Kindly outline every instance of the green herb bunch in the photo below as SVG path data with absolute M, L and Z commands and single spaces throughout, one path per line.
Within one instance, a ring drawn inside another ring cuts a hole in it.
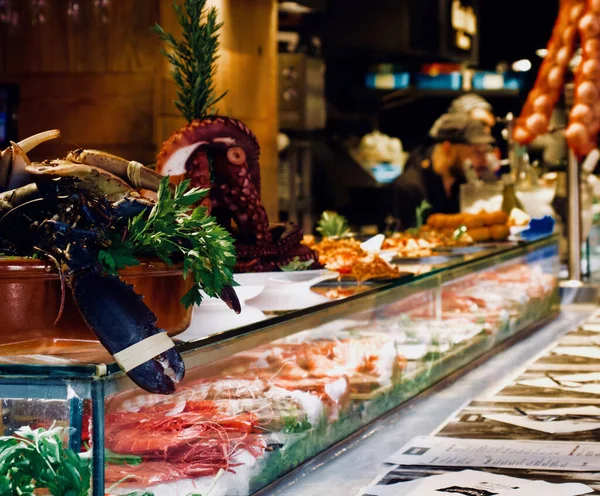
M 24 495 L 33 496 L 35 489 L 44 489 L 54 496 L 85 496 L 89 495 L 91 476 L 90 461 L 71 450 L 63 446 L 62 438 L 65 430 L 61 427 L 53 427 L 48 430 L 40 428 L 34 430 L 26 426 L 18 430 L 14 436 L 6 436 L 0 437 L 0 495 Z
M 201 119 L 216 112 L 214 107 L 226 94 L 216 95 L 213 79 L 216 71 L 215 63 L 218 58 L 219 38 L 218 30 L 222 27 L 222 23 L 217 23 L 217 11 L 214 7 L 206 9 L 206 0 L 183 0 L 182 6 L 177 3 L 173 6 L 178 20 L 182 28 L 182 39 L 177 39 L 170 33 L 165 32 L 161 26 L 156 23 L 154 29 L 172 51 L 168 53 L 163 47 L 162 52 L 173 67 L 171 74 L 176 83 L 178 99 L 175 104 L 184 117 L 190 122 L 195 119 Z
M 280 265 L 279 267 L 282 271 L 287 272 L 301 271 L 310 269 L 313 266 L 314 262 L 313 260 L 301 261 L 299 257 L 294 257 L 294 259 L 285 265 Z
M 316 230 L 324 237 L 330 237 L 339 238 L 345 236 L 349 231 L 348 224 L 346 218 L 332 211 L 324 211 L 317 224 Z
M 217 223 L 214 217 L 209 216 L 205 207 L 199 205 L 190 211 L 191 206 L 200 202 L 207 194 L 209 190 L 194 188 L 189 189 L 190 181 L 186 180 L 178 184 L 174 192 L 169 188 L 169 178 L 165 177 L 161 180 L 156 203 L 148 216 L 143 212 L 129 221 L 125 237 L 119 232 L 113 232 L 110 247 L 99 252 L 99 259 L 108 273 L 116 275 L 117 271 L 128 266 L 138 265 L 141 257 L 158 257 L 169 265 L 182 261 L 184 278 L 192 276 L 195 284 L 183 297 L 181 301 L 187 307 L 202 302 L 201 290 L 211 297 L 219 297 L 225 286 L 234 286 L 233 271 L 236 261 L 234 242 L 229 233 Z

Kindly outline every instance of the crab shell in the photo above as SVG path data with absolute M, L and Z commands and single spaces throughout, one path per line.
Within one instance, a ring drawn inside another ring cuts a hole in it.
M 106 197 L 107 201 L 115 202 L 121 200 L 132 191 L 132 187 L 120 178 L 109 172 L 100 168 L 82 164 L 79 164 L 64 160 L 55 160 L 45 162 L 32 164 L 26 167 L 26 171 L 39 179 L 44 176 L 50 179 L 72 177 L 78 180 L 77 187 L 91 192 L 100 197 Z

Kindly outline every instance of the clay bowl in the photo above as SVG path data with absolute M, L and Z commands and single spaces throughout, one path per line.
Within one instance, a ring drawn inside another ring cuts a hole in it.
M 55 324 L 59 310 L 61 298 L 60 280 L 53 266 L 42 260 L 14 258 L 0 258 L 0 346 L 0 354 L 16 354 L 53 353 L 57 349 L 72 346 L 74 342 L 93 344 L 98 342 L 95 336 L 88 328 L 80 316 L 68 288 L 66 289 L 65 306 L 61 319 Z M 173 336 L 187 329 L 191 322 L 193 307 L 186 309 L 180 302 L 180 298 L 191 288 L 192 278 L 183 281 L 181 267 L 170 267 L 162 262 L 148 260 L 135 267 L 128 268 L 120 272 L 121 279 L 133 286 L 136 292 L 144 297 L 144 301 L 158 318 L 157 325 Z

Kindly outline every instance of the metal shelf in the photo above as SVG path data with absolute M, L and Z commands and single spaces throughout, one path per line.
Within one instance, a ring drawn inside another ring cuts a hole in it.
M 517 98 L 520 94 L 520 90 L 512 89 L 484 90 L 479 90 L 473 89 L 469 91 L 461 90 L 433 90 L 413 88 L 398 90 L 387 90 L 373 89 L 372 92 L 383 93 L 381 100 L 382 107 L 385 109 L 395 108 L 422 98 L 454 98 L 462 94 L 471 93 L 475 93 L 485 98 Z

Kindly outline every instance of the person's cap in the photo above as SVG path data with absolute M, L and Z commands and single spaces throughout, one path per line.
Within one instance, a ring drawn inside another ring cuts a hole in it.
M 433 141 L 437 143 L 448 142 L 456 144 L 466 144 L 470 145 L 491 144 L 495 142 L 495 140 L 484 123 L 465 114 L 444 114 L 438 118 L 430 130 L 429 135 Z
M 456 114 L 462 113 L 467 114 L 476 109 L 481 109 L 489 112 L 493 114 L 493 107 L 485 99 L 478 95 L 473 93 L 468 93 L 453 100 L 447 112 L 449 113 Z

